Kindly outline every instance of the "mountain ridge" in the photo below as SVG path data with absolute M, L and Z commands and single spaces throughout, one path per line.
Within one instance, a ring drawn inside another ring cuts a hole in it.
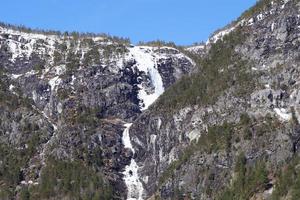
M 298 51 L 300 42 L 298 31 L 300 25 L 299 0 L 273 1 L 261 1 L 235 22 L 212 35 L 206 44 L 185 48 L 159 42 L 134 46 L 127 39 L 73 34 L 58 37 L 12 30 L 4 27 L 0 28 L 0 127 L 1 162 L 0 167 L 0 199 L 198 199 L 278 199 L 282 197 L 297 199 L 299 130 Z M 286 174 L 297 174 L 287 180 L 282 177 Z M 143 192 L 136 193 L 142 186 Z

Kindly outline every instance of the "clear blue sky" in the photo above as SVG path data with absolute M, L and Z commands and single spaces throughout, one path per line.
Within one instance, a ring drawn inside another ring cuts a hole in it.
M 84 32 L 107 33 L 113 35 L 125 37 L 129 37 L 133 43 L 140 41 L 147 41 L 159 39 L 174 42 L 181 45 L 187 45 L 196 42 L 205 41 L 211 33 L 217 29 L 222 27 L 238 17 L 243 11 L 255 4 L 256 0 L 0 0 L 1 5 L 0 12 L 0 21 L 8 23 L 27 26 L 33 28 L 50 29 L 64 31 L 75 31 Z

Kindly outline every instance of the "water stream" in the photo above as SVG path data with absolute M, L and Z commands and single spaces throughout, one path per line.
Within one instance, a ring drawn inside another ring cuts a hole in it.
M 127 200 L 143 200 L 143 190 L 144 192 L 143 186 L 139 178 L 138 171 L 139 168 L 137 164 L 133 158 L 132 157 L 130 164 L 126 166 L 124 173 L 123 171 L 124 176 L 124 180 L 128 189 Z M 129 130 L 132 124 L 129 123 L 124 125 L 126 127 L 123 133 L 123 138 L 122 136 L 123 143 L 125 147 L 131 149 L 134 155 L 135 152 L 130 139 Z

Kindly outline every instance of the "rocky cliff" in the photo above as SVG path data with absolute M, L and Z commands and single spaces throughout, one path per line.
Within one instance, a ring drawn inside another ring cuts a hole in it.
M 198 71 L 187 77 L 181 79 L 167 90 L 151 108 L 140 115 L 131 127 L 132 141 L 136 150 L 136 159 L 142 179 L 146 196 L 152 199 L 278 199 L 282 197 L 286 199 L 298 199 L 297 171 L 299 138 L 299 99 L 298 95 L 299 69 L 299 26 L 300 22 L 299 1 L 259 1 L 255 6 L 244 13 L 239 19 L 213 35 L 204 46 L 197 46 L 188 48 L 198 67 Z M 294 174 L 287 182 L 283 177 L 288 169 Z
M 140 46 L 131 45 L 128 40 L 106 35 L 99 35 L 34 31 L 21 27 L 0 25 L 0 155 L 0 199 L 202 199 L 299 199 L 300 180 L 298 151 L 300 138 L 299 82 L 300 4 L 298 0 L 262 0 L 229 25 L 213 34 L 206 44 L 184 48 L 156 43 Z
M 1 111 L 0 118 L 2 155 L 1 160 L 1 199 L 19 199 L 28 194 L 32 199 L 59 198 L 75 199 L 84 197 L 88 199 L 95 198 L 125 198 L 126 188 L 124 184 L 122 172 L 133 156 L 130 149 L 124 148 L 122 137 L 125 123 L 133 121 L 173 83 L 185 74 L 189 73 L 195 66 L 192 60 L 175 48 L 163 46 L 157 47 L 130 45 L 127 40 L 110 37 L 105 35 L 97 36 L 70 34 L 41 33 L 25 29 L 3 25 L 0 30 L 1 100 Z

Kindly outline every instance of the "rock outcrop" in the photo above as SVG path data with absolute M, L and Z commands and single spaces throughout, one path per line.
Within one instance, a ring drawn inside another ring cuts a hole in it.
M 61 34 L 31 31 L 26 29 L 1 25 L 0 31 L 0 117 L 0 199 L 164 199 L 288 199 L 298 199 L 300 131 L 299 85 L 300 5 L 299 0 L 262 0 L 243 14 L 239 19 L 213 34 L 206 43 L 186 48 L 150 45 L 132 46 L 128 40 L 104 35 Z

